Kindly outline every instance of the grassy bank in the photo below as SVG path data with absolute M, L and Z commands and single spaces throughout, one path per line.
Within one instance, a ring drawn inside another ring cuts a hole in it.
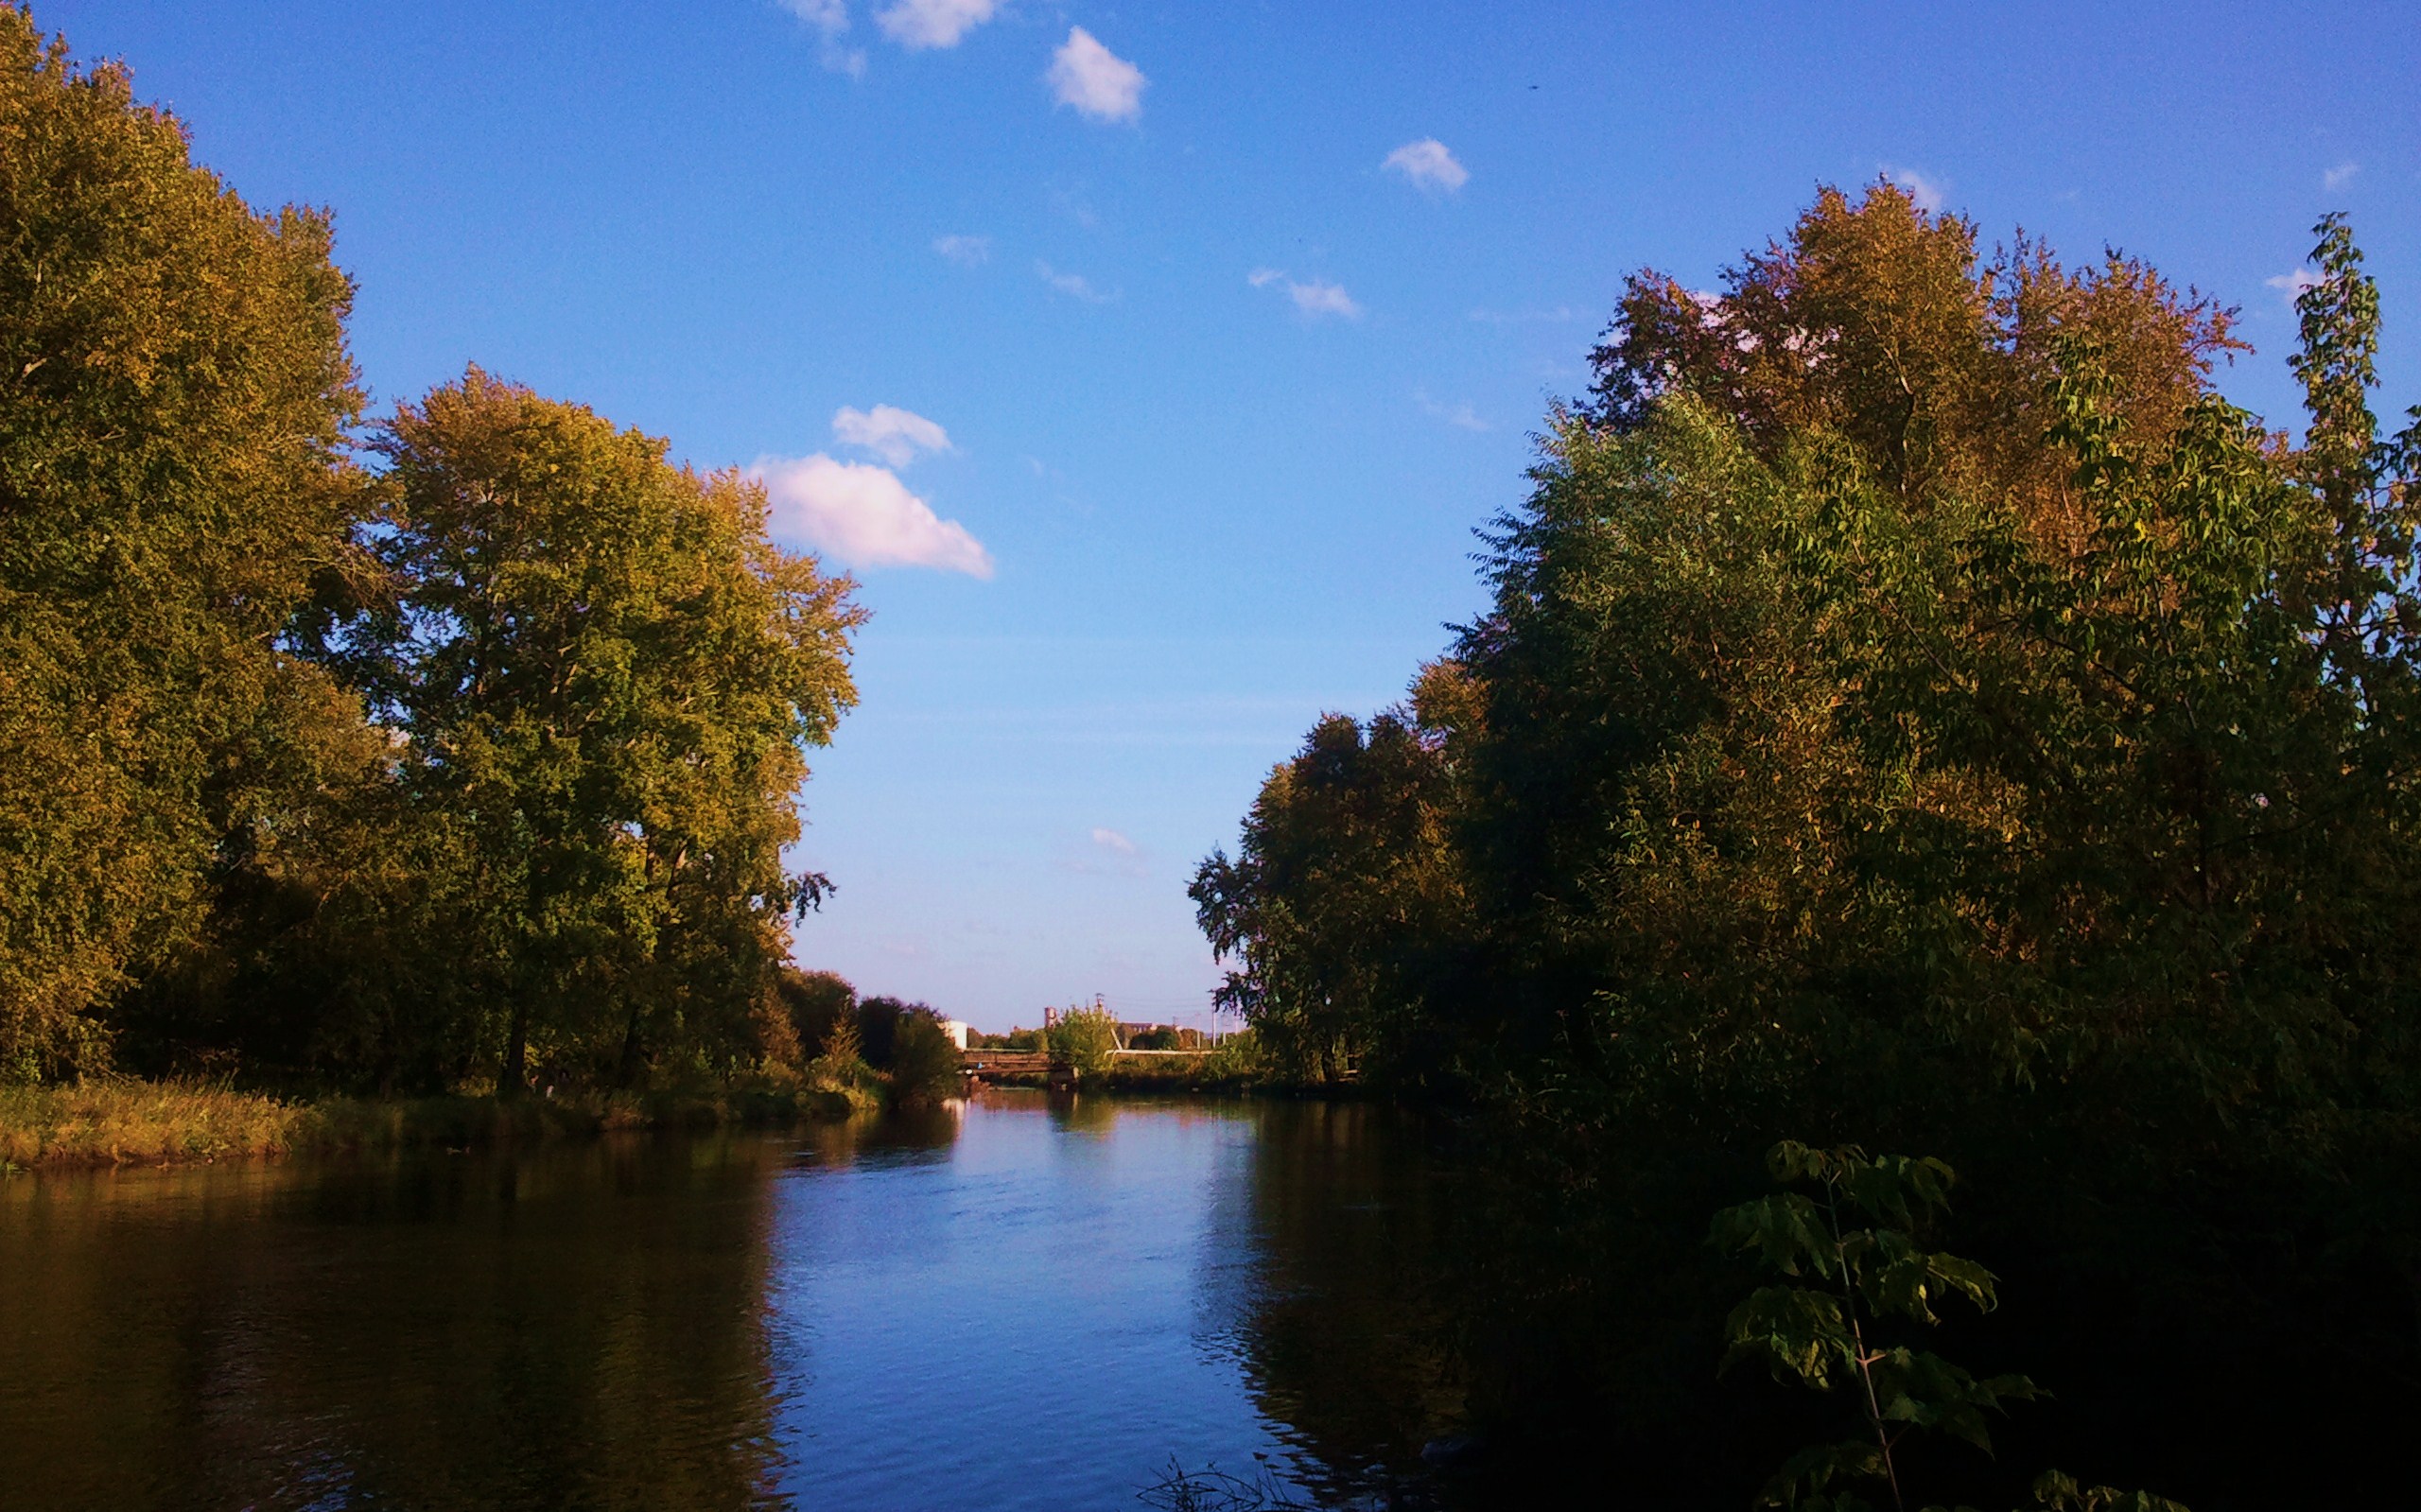
M 172 1163 L 421 1145 L 455 1147 L 592 1135 L 617 1129 L 762 1126 L 841 1119 L 880 1104 L 871 1093 L 736 1087 L 708 1092 L 597 1093 L 501 1102 L 492 1097 L 452 1096 L 390 1101 L 335 1099 L 297 1102 L 206 1084 L 111 1079 L 56 1087 L 0 1086 L 0 1164 L 24 1168 Z

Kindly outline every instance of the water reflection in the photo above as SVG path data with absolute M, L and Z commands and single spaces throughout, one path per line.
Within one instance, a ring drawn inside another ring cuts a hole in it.
M 1453 1425 L 1457 1400 L 1423 1277 L 1434 1221 L 1417 1143 L 1372 1107 L 1005 1095 L 917 1115 L 761 1138 L 627 1140 L 527 1152 L 0 1182 L 0 1498 L 11 1507 L 1117 1507 L 1167 1461 L 1269 1466 L 1331 1494 L 1369 1490 L 1413 1470 L 1421 1442 Z
M 351 1169 L 285 1167 L 13 1180 L 0 1190 L 1 1479 L 11 1505 L 33 1507 L 423 1506 L 734 1507 L 764 1502 L 776 1467 L 764 1318 L 766 1148 L 751 1143 L 602 1144 L 534 1157 L 421 1158 Z

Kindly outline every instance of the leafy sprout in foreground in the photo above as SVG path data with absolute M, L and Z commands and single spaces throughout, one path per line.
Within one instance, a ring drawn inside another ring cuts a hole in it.
M 1714 1220 L 1709 1241 L 1727 1252 L 1750 1254 L 1783 1281 L 1758 1288 L 1727 1319 L 1726 1370 L 1742 1360 L 1763 1360 L 1778 1382 L 1787 1374 L 1820 1391 L 1850 1388 L 1858 1402 L 1860 1436 L 1803 1449 L 1790 1457 L 1760 1491 L 1757 1504 L 1825 1512 L 1872 1512 L 1872 1504 L 1843 1486 L 1880 1482 L 1896 1512 L 1909 1505 L 1896 1452 L 1912 1431 L 1939 1431 L 1991 1452 L 1987 1413 L 2045 1395 L 2024 1375 L 1981 1378 L 1928 1350 L 1885 1341 L 1882 1334 L 1894 1320 L 1929 1328 L 1940 1322 L 1939 1306 L 1955 1299 L 1988 1313 L 1998 1305 L 1994 1274 L 1974 1260 L 1921 1247 L 1918 1235 L 1946 1208 L 1956 1173 L 1939 1158 L 1867 1155 L 1855 1145 L 1821 1150 L 1785 1140 L 1768 1153 L 1768 1169 L 1778 1183 L 1814 1190 L 1781 1191 L 1724 1209 Z M 2033 1483 L 2035 1505 L 2048 1512 L 2185 1512 L 2178 1504 L 2145 1493 L 2086 1487 L 2053 1470 Z

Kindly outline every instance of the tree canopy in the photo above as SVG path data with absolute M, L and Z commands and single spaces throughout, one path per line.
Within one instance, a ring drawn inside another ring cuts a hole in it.
M 2123 257 L 2072 269 L 2032 243 L 1980 260 L 1971 226 L 1879 183 L 1858 200 L 1826 190 L 1784 240 L 1748 256 L 1710 296 L 1651 272 L 1631 279 L 1586 397 L 1551 413 L 1530 498 L 1485 533 L 1491 601 L 1401 712 L 1324 721 L 1262 791 L 1237 857 L 1206 860 L 1194 890 L 1214 946 L 1237 962 L 1225 993 L 1277 1042 L 1314 1024 L 1324 1047 L 1444 1086 L 1530 1087 L 1617 1115 L 1747 1131 L 1932 1129 L 2003 1097 L 2183 1140 L 2240 1140 L 2247 1118 L 2308 1133 L 2411 1101 L 2416 988 L 2397 940 L 2416 903 L 2412 436 L 2380 443 L 2367 402 L 2377 303 L 2342 220 L 2324 221 L 2297 360 L 2313 417 L 2302 446 L 2290 446 L 2211 388 L 2212 363 L 2237 348 L 2227 312 Z
M 324 212 L 257 213 L 190 158 L 181 124 L 135 99 L 121 67 L 79 68 L 14 7 L 0 9 L 0 351 L 11 397 L 0 410 L 0 1078 L 44 1078 L 117 1066 L 434 1088 L 489 1077 L 510 1093 L 540 1064 L 549 1076 L 620 1082 L 732 1069 L 763 1052 L 792 920 L 830 884 L 787 866 L 808 748 L 826 743 L 855 697 L 848 671 L 854 585 L 771 541 L 764 491 L 733 470 L 705 475 L 669 462 L 667 443 L 473 370 L 370 426 L 344 341 L 352 286 L 334 265 Z

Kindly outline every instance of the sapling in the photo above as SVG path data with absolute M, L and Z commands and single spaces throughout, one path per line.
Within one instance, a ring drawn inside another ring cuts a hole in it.
M 1910 1506 L 1897 1451 L 1910 1432 L 1943 1432 L 1991 1452 L 1986 1414 L 2044 1394 L 2023 1374 L 1980 1378 L 1930 1351 L 1882 1342 L 1890 1319 L 1934 1327 L 1937 1304 L 1956 1297 L 1986 1313 L 1997 1305 L 1994 1276 L 1976 1261 L 1921 1247 L 1918 1235 L 1931 1218 L 1947 1209 L 1953 1169 L 1936 1157 L 1870 1156 L 1854 1145 L 1822 1150 L 1785 1140 L 1768 1151 L 1768 1166 L 1776 1182 L 1815 1189 L 1779 1192 L 1725 1209 L 1716 1217 L 1709 1241 L 1731 1253 L 1749 1252 L 1785 1281 L 1759 1288 L 1730 1312 L 1725 1369 L 1745 1359 L 1763 1359 L 1778 1381 L 1787 1373 L 1819 1391 L 1849 1388 L 1858 1404 L 1859 1436 L 1801 1450 L 1763 1487 L 1756 1504 L 1821 1512 L 1874 1512 L 1871 1503 L 1844 1485 L 1881 1483 L 1895 1512 Z M 2034 1503 L 2043 1512 L 2186 1512 L 2180 1504 L 2145 1493 L 2083 1487 L 2054 1470 L 2034 1482 Z

